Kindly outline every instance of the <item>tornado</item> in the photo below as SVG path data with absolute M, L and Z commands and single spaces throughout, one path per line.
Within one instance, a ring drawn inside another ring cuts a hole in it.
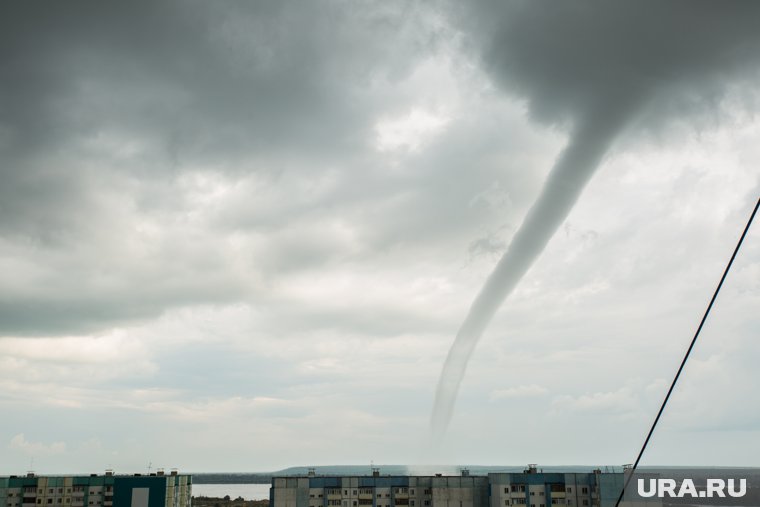
M 499 262 L 471 306 L 449 352 L 438 383 L 431 418 L 434 439 L 438 440 L 446 431 L 471 354 L 498 309 L 534 263 L 571 210 L 613 144 L 625 133 L 660 132 L 675 114 L 682 121 L 704 122 L 704 111 L 710 111 L 729 88 L 751 90 L 760 77 L 760 2 L 732 2 L 730 6 L 708 0 L 643 0 L 639 2 L 598 0 L 555 2 L 547 0 L 478 0 L 465 4 L 454 2 L 454 18 L 479 58 L 484 71 L 501 90 L 524 100 L 530 120 L 545 124 L 568 126 L 569 142 L 557 158 L 539 194 Z
M 632 109 L 633 97 L 618 97 L 617 99 L 604 101 L 577 123 L 567 145 L 557 159 L 547 178 L 537 199 L 530 209 L 507 249 L 473 303 L 449 351 L 437 386 L 431 422 L 434 439 L 439 440 L 445 433 L 451 418 L 457 395 L 473 350 L 498 309 L 540 255 L 554 234 L 566 218 L 617 136 L 624 127 Z

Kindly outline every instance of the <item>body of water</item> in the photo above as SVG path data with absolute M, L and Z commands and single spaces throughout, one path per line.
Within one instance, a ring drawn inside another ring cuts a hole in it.
M 270 484 L 192 484 L 192 495 L 195 496 L 217 497 L 222 498 L 228 494 L 233 500 L 238 497 L 242 497 L 246 500 L 258 500 L 269 499 L 269 494 Z

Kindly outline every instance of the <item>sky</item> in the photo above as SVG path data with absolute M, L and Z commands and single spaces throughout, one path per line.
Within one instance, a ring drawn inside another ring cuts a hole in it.
M 329 1 L 321 2 L 147 2 L 5 5 L 0 24 L 0 473 L 144 472 L 150 466 L 191 471 L 268 471 L 296 465 L 379 464 L 619 465 L 633 461 L 760 192 L 760 34 L 760 3 L 578 1 L 568 2 Z M 742 249 L 641 464 L 756 466 L 760 448 L 760 406 L 755 402 L 760 348 L 760 226 L 755 224 Z M 471 305 L 528 214 L 557 160 L 581 138 L 598 157 L 569 213 L 492 319 L 471 355 L 445 436 L 434 443 L 429 422 L 436 388 L 448 351 Z

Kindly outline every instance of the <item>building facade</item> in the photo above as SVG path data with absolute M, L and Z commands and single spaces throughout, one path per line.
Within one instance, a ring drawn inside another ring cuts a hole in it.
M 625 477 L 620 473 L 603 473 L 599 470 L 589 473 L 540 473 L 533 466 L 521 473 L 491 473 L 486 476 L 472 476 L 464 470 L 462 476 L 380 476 L 378 472 L 370 476 L 357 476 L 343 477 L 310 475 L 305 477 L 274 477 L 270 491 L 270 507 L 521 507 L 614 507 Z
M 191 507 L 191 498 L 192 478 L 188 475 L 181 475 L 173 471 L 169 475 L 162 472 L 146 475 L 115 475 L 109 471 L 102 475 L 93 474 L 88 476 L 38 476 L 31 474 L 21 477 L 16 476 L 0 477 L 0 507 Z
M 488 507 L 488 478 L 484 476 L 475 477 L 441 476 L 372 476 L 337 477 L 273 477 L 270 493 L 270 507 L 443 507 Z
M 623 473 L 602 473 L 598 471 L 591 473 L 538 473 L 533 469 L 528 469 L 528 473 L 499 473 L 489 474 L 490 492 L 489 507 L 506 507 L 510 506 L 531 507 L 554 507 L 558 506 L 577 507 L 614 507 L 623 484 Z

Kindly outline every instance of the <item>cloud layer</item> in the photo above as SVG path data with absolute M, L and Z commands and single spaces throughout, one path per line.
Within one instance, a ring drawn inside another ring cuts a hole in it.
M 658 399 L 657 388 L 675 364 L 758 191 L 756 140 L 760 130 L 752 103 L 754 36 L 735 47 L 747 68 L 713 50 L 731 23 L 740 42 L 755 16 L 753 4 L 741 4 L 741 19 L 709 22 L 696 11 L 687 21 L 705 33 L 703 41 L 676 34 L 685 71 L 659 64 L 653 74 L 673 72 L 679 84 L 635 111 L 646 129 L 620 143 L 505 307 L 475 352 L 448 438 L 436 454 L 426 448 L 428 414 L 440 365 L 469 304 L 516 232 L 587 98 L 569 65 L 551 67 L 545 59 L 557 46 L 577 55 L 613 50 L 601 41 L 627 16 L 646 28 L 647 37 L 615 35 L 652 53 L 664 12 L 634 13 L 626 4 L 589 6 L 618 24 L 589 31 L 589 42 L 565 43 L 584 31 L 574 6 L 545 12 L 544 31 L 503 19 L 486 3 L 467 8 L 441 3 L 351 2 L 206 5 L 202 2 L 7 6 L 0 18 L 0 400 L 0 473 L 23 473 L 32 457 L 38 472 L 142 471 L 149 464 L 193 470 L 266 470 L 301 463 L 628 463 Z M 683 386 L 652 459 L 661 463 L 698 463 L 693 446 L 697 433 L 711 464 L 754 464 L 758 413 L 744 402 L 752 383 L 760 252 L 754 231 L 727 285 Z M 604 74 L 618 80 L 630 55 L 616 54 Z M 727 84 L 718 92 L 702 67 L 719 68 Z M 534 60 L 517 58 L 516 41 L 534 52 Z M 559 421 L 575 439 L 553 438 Z M 551 453 L 532 445 L 538 438 L 549 438 Z M 493 436 L 526 431 L 520 442 Z M 705 410 L 702 396 L 722 410 Z M 534 424 L 526 429 L 522 413 L 530 413 Z

